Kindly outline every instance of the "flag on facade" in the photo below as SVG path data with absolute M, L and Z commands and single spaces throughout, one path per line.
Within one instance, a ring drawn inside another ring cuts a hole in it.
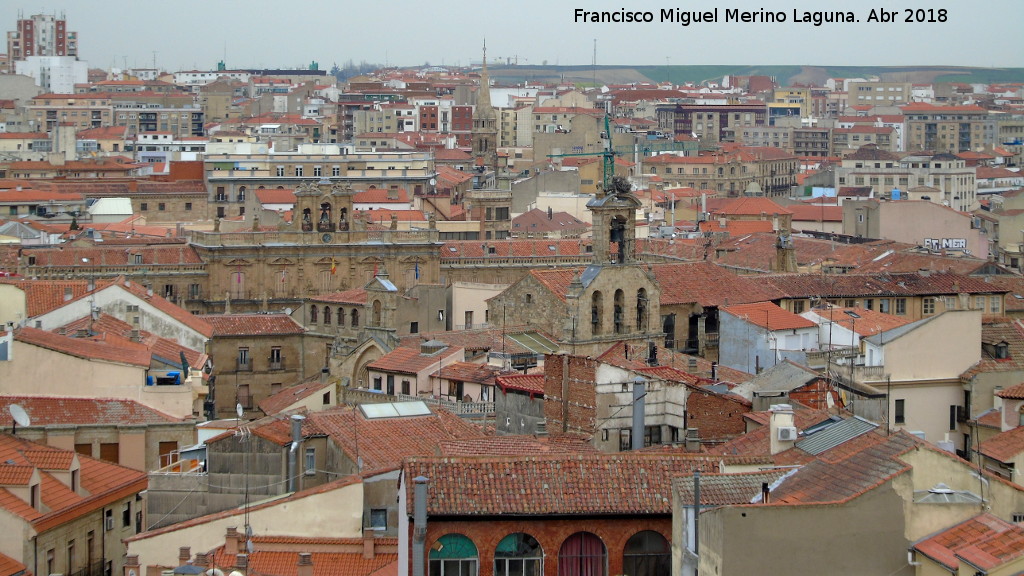
M 378 276 L 378 262 L 377 264 L 375 261 L 374 266 L 373 276 L 376 277 Z
M 336 275 L 337 265 L 336 261 L 334 257 L 332 257 L 330 271 L 331 275 Z
M 419 280 L 419 272 L 418 261 L 417 263 L 416 261 L 414 271 L 415 269 L 415 279 Z

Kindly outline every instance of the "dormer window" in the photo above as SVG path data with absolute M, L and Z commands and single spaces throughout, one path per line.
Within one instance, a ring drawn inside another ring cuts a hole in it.
M 1005 359 L 1009 358 L 1008 342 L 1003 341 L 995 345 L 995 357 L 998 359 Z
M 30 506 L 35 510 L 40 510 L 40 485 L 37 483 L 30 486 Z

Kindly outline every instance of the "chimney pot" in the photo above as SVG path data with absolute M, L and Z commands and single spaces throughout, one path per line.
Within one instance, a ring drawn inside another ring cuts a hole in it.
M 236 555 L 236 560 L 235 564 L 237 568 L 244 569 L 248 568 L 248 555 L 244 553 L 240 553 Z
M 308 552 L 299 553 L 296 576 L 313 576 L 313 567 L 312 554 Z
M 179 547 L 179 554 L 178 556 L 179 564 L 182 565 L 187 563 L 191 557 L 190 547 L 186 546 Z

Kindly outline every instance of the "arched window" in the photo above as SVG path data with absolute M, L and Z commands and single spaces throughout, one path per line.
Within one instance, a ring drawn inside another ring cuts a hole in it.
M 382 306 L 381 302 L 378 300 L 374 300 L 372 307 L 372 319 L 371 326 L 381 326 Z
M 310 310 L 310 322 L 314 324 L 318 322 L 318 307 L 315 305 L 311 305 Z
M 625 332 L 624 325 L 624 293 L 621 289 L 615 290 L 614 299 L 614 318 L 613 316 L 614 325 L 613 329 L 615 334 L 621 334 Z
M 469 538 L 460 534 L 447 534 L 442 536 L 431 546 L 429 554 L 429 576 L 476 576 L 478 572 L 478 555 L 476 546 Z
M 654 531 L 641 531 L 631 537 L 626 543 L 623 556 L 623 571 L 626 576 L 657 576 L 671 573 L 671 550 L 667 539 L 659 533 Z
M 323 310 L 324 322 L 325 325 L 330 325 L 332 321 L 332 311 L 329 306 L 325 306 Z
M 594 335 L 600 334 L 603 330 L 603 296 L 600 291 L 596 291 L 592 294 L 591 301 L 591 333 Z
M 337 324 L 340 328 L 345 326 L 345 312 L 340 306 L 337 310 Z
M 607 552 L 604 544 L 598 536 L 588 532 L 579 532 L 570 536 L 563 542 L 558 555 L 558 576 L 607 576 Z
M 646 331 L 648 318 L 648 300 L 646 291 L 643 287 L 637 290 L 636 313 L 636 327 L 638 331 Z
M 351 320 L 350 325 L 352 327 L 359 327 L 359 313 L 358 309 L 353 309 L 350 316 Z
M 543 550 L 538 541 L 530 535 L 525 533 L 514 533 L 506 536 L 497 545 L 494 556 L 494 576 L 543 576 Z

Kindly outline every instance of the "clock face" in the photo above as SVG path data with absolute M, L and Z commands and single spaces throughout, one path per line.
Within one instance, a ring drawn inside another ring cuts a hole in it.
M 324 243 L 328 243 L 332 241 L 332 235 L 328 233 L 324 233 L 322 236 L 322 242 Z

